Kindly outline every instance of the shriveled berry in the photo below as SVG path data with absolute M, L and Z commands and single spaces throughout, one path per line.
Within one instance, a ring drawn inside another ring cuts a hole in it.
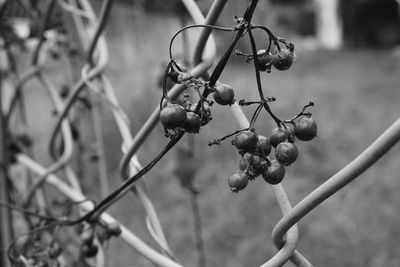
M 257 149 L 258 152 L 265 157 L 266 157 L 270 154 L 272 147 L 271 149 L 271 144 L 269 138 L 266 137 L 261 135 L 257 135 L 258 140 Z
M 276 159 L 280 162 L 285 165 L 289 165 L 295 161 L 297 159 L 298 155 L 298 150 L 296 146 L 292 143 L 288 142 L 282 142 L 276 147 L 275 154 Z
M 261 174 L 262 166 L 262 158 L 259 156 L 254 154 L 246 153 L 241 159 L 239 163 L 239 169 L 243 171 L 248 175 L 250 180 L 251 180 L 260 175 Z
M 187 112 L 186 113 L 186 119 L 184 123 L 183 122 L 183 127 L 187 133 L 198 133 L 201 125 L 201 120 L 199 116 L 195 113 L 191 111 Z
M 186 68 L 181 65 L 182 64 L 177 63 L 175 64 L 182 70 L 179 72 L 173 68 L 171 68 L 168 74 L 169 78 L 175 83 L 181 83 L 179 76 L 182 73 L 187 72 Z
M 98 247 L 96 245 L 92 244 L 90 245 L 84 244 L 81 249 L 81 252 L 84 257 L 90 258 L 96 256 L 98 252 Z
M 199 113 L 201 122 L 201 126 L 203 126 L 207 124 L 212 118 L 211 114 L 211 110 L 210 106 L 207 102 L 203 102 L 203 106 L 200 108 Z M 195 111 L 195 110 L 197 106 L 198 102 L 191 104 L 189 108 L 190 111 Z
M 120 235 L 122 231 L 119 223 L 118 222 L 114 222 L 109 224 L 106 226 L 106 231 L 108 235 L 113 236 L 118 236 Z
M 88 228 L 84 229 L 82 233 L 81 232 L 80 237 L 83 243 L 86 244 L 92 244 L 93 242 L 94 237 L 94 233 L 93 228 Z
M 269 165 L 264 168 L 262 172 L 262 175 L 265 181 L 270 184 L 277 184 L 281 182 L 285 175 L 285 168 L 279 161 L 275 160 L 272 160 Z
M 314 138 L 317 134 L 317 125 L 315 121 L 310 117 L 302 117 L 297 121 L 295 123 L 294 132 L 297 138 L 303 141 L 308 141 Z
M 259 50 L 257 53 L 257 55 L 256 66 L 259 71 L 270 71 L 273 58 L 273 55 L 269 52 L 266 51 L 268 50 Z
M 294 57 L 294 51 L 290 50 L 285 48 L 279 51 L 277 51 L 274 55 L 272 63 L 275 68 L 282 71 L 285 70 L 289 69 L 293 63 Z
M 186 113 L 185 109 L 181 106 L 177 104 L 169 104 L 163 108 L 160 113 L 160 120 L 164 127 L 164 128 L 169 129 L 173 129 L 180 126 L 185 122 L 186 118 Z
M 245 153 L 247 154 L 244 154 L 239 162 L 239 169 L 243 171 L 246 171 L 247 167 L 248 168 L 250 164 L 250 160 L 251 154 L 249 153 Z
M 213 99 L 214 97 L 215 102 L 221 105 L 229 105 L 233 104 L 235 100 L 234 97 L 234 91 L 232 87 L 226 84 L 218 84 L 214 86 L 215 90 L 213 94 Z
M 253 154 L 251 154 L 250 161 L 251 164 L 254 169 L 258 171 L 261 171 L 261 167 L 262 159 L 260 156 Z
M 241 154 L 248 152 L 254 152 L 257 147 L 258 139 L 256 134 L 252 131 L 246 130 L 248 131 L 243 131 L 237 134 L 232 142 L 232 146 L 233 145 L 238 149 Z
M 288 136 L 287 135 L 287 140 L 292 143 L 294 143 L 296 138 L 295 135 L 294 129 L 290 127 L 287 127 L 286 129 Z
M 275 147 L 280 143 L 286 141 L 286 140 L 288 136 L 288 132 L 282 127 L 278 127 L 274 129 L 273 129 L 271 134 L 269 138 L 272 146 Z
M 61 252 L 62 254 L 62 249 L 58 243 L 56 242 L 52 244 L 48 252 L 48 254 L 49 258 L 54 259 L 55 259 L 60 256 Z
M 231 190 L 231 191 L 235 192 L 239 192 L 239 191 L 244 189 L 247 185 L 249 180 L 249 176 L 245 174 L 242 170 L 238 170 L 234 172 L 228 177 L 228 184 Z

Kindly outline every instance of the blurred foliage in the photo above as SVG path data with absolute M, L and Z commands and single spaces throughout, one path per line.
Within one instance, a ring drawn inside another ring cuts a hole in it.
M 394 46 L 400 44 L 400 8 L 398 4 L 395 0 L 340 0 L 340 16 L 342 17 L 345 43 L 346 45 L 356 47 L 381 47 L 385 48 Z M 313 0 L 287 0 L 283 1 L 271 0 L 269 1 L 260 1 L 258 10 L 262 12 L 255 16 L 258 23 L 268 25 L 285 34 L 294 36 L 309 37 L 315 35 L 317 22 Z M 163 15 L 170 14 L 183 16 L 187 13 L 180 1 L 176 0 L 171 1 L 153 0 L 149 1 L 137 0 L 133 0 L 134 5 L 140 5 L 149 12 L 163 14 Z M 232 14 L 240 16 L 247 3 L 246 0 L 228 2 L 219 23 L 225 25 L 230 25 L 233 23 L 232 18 Z M 212 0 L 201 0 L 197 2 L 204 11 L 211 5 Z M 229 42 L 222 39 L 222 46 Z
M 353 0 L 349 1 L 341 0 L 341 11 L 343 22 L 343 26 L 345 39 L 349 45 L 357 47 L 381 47 L 385 48 L 400 44 L 400 5 L 394 0 Z

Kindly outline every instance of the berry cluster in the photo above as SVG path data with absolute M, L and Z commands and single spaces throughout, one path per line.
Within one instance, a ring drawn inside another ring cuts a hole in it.
M 263 93 L 260 76 L 260 72 L 271 72 L 272 67 L 280 71 L 288 70 L 295 60 L 296 56 L 293 44 L 287 42 L 283 39 L 275 36 L 267 27 L 252 24 L 244 18 L 239 18 L 235 16 L 234 21 L 238 24 L 230 28 L 217 27 L 209 25 L 194 25 L 183 28 L 175 34 L 170 43 L 170 62 L 166 68 L 163 83 L 163 94 L 160 105 L 160 119 L 167 136 L 172 137 L 180 133 L 198 133 L 201 126 L 205 125 L 211 118 L 210 106 L 215 102 L 205 99 L 212 92 L 214 101 L 221 105 L 231 105 L 235 102 L 234 91 L 230 85 L 218 82 L 217 79 L 222 72 L 230 55 L 233 51 L 235 44 L 239 39 L 247 34 L 249 36 L 252 50 L 250 54 L 235 50 L 234 55 L 246 57 L 247 62 L 253 61 L 256 74 L 258 92 L 260 97 L 258 101 L 247 102 L 241 99 L 238 104 L 242 106 L 258 105 L 247 128 L 239 130 L 220 139 L 209 142 L 209 145 L 219 144 L 227 138 L 235 136 L 231 142 L 238 150 L 242 157 L 239 164 L 239 170 L 234 171 L 228 178 L 228 185 L 233 192 L 237 192 L 245 188 L 249 181 L 261 175 L 268 184 L 279 184 L 285 176 L 285 168 L 296 161 L 299 153 L 294 140 L 310 141 L 317 135 L 317 125 L 311 117 L 311 113 L 305 113 L 306 108 L 315 105 L 311 102 L 304 106 L 301 112 L 289 120 L 281 120 L 273 113 L 268 103 L 277 100 L 273 97 L 267 99 Z M 238 31 L 237 37 L 221 59 L 209 80 L 205 81 L 192 77 L 183 66 L 174 61 L 171 50 L 173 41 L 180 32 L 193 27 L 204 27 L 217 30 L 228 31 Z M 174 103 L 168 96 L 166 85 L 167 79 L 179 84 L 185 84 L 186 89 L 192 88 L 197 91 L 200 98 L 196 104 L 192 104 L 185 101 L 180 104 Z M 260 113 L 264 108 L 277 125 L 268 137 L 257 134 L 254 125 Z M 252 31 L 256 29 L 260 29 L 267 33 L 269 38 L 269 43 L 266 49 L 257 50 Z M 161 109 L 163 100 L 167 101 L 167 105 Z M 274 148 L 273 158 L 271 159 L 272 148 Z M 175 134 L 170 134 L 168 130 L 172 130 Z
M 255 64 L 256 68 L 260 71 L 265 71 L 269 73 L 271 72 L 271 67 L 274 66 L 278 70 L 282 71 L 287 70 L 291 67 L 293 63 L 296 58 L 296 55 L 294 50 L 294 46 L 292 43 L 288 43 L 282 39 L 278 39 L 285 45 L 285 48 L 279 48 L 273 52 L 270 51 L 271 48 L 258 50 L 256 60 L 253 54 L 246 54 L 237 50 L 235 51 L 235 55 L 242 56 L 246 57 L 246 62 L 250 62 L 251 60 L 255 60 Z
M 208 83 L 196 78 L 192 77 L 181 64 L 179 64 L 172 60 L 167 68 L 164 79 L 163 86 L 163 91 L 164 91 L 161 103 L 165 100 L 167 101 L 167 105 L 161 108 L 160 115 L 160 120 L 165 130 L 166 136 L 172 136 L 168 130 L 172 130 L 174 132 L 184 131 L 188 133 L 199 133 L 200 127 L 205 125 L 212 119 L 211 112 L 211 107 L 215 100 L 216 104 L 225 105 L 230 105 L 235 102 L 233 89 L 230 85 L 218 83 L 211 87 Z M 181 103 L 176 103 L 168 97 L 165 85 L 165 80 L 168 78 L 176 84 L 185 84 L 186 89 L 194 89 L 199 95 L 200 101 L 191 104 L 187 99 L 188 94 L 184 96 L 185 100 Z M 208 100 L 203 97 L 200 92 L 201 89 L 206 89 L 213 93 L 213 101 Z
M 314 138 L 317 133 L 317 125 L 311 117 L 307 116 L 302 116 L 290 121 L 294 126 L 291 128 L 284 124 L 274 129 L 269 137 L 256 134 L 254 129 L 242 131 L 236 134 L 235 138 L 231 142 L 238 150 L 242 157 L 239 163 L 239 170 L 234 171 L 228 178 L 228 185 L 233 192 L 237 192 L 245 188 L 250 180 L 252 180 L 261 175 L 268 184 L 277 184 L 281 182 L 285 175 L 285 167 L 295 162 L 298 156 L 298 148 L 294 143 L 296 138 L 303 141 L 308 141 Z M 270 155 L 273 147 L 275 159 L 271 160 Z

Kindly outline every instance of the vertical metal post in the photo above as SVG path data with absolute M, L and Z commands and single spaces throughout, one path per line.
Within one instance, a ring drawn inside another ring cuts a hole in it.
M 9 203 L 9 195 L 7 181 L 7 176 L 8 162 L 7 153 L 6 130 L 5 120 L 4 118 L 2 100 L 3 102 L 2 78 L 0 72 L 0 201 L 3 203 Z M 0 267 L 9 267 L 11 266 L 7 256 L 7 248 L 10 243 L 12 239 L 11 212 L 10 208 L 2 207 L 0 205 Z

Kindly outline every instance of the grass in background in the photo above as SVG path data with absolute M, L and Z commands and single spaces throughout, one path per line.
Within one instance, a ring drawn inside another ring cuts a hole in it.
M 310 109 L 319 126 L 318 138 L 310 143 L 297 142 L 300 152 L 297 162 L 287 169 L 287 175 L 283 183 L 293 204 L 297 202 L 354 158 L 400 115 L 398 104 L 400 93 L 398 89 L 400 64 L 398 58 L 394 58 L 390 51 L 348 51 L 336 52 L 298 52 L 298 60 L 292 69 L 286 72 L 273 71 L 270 75 L 263 75 L 264 92 L 278 100 L 270 106 L 281 118 L 288 118 L 311 100 L 317 105 Z M 400 221 L 397 211 L 398 195 L 398 160 L 400 149 L 396 146 L 374 166 L 359 178 L 314 211 L 299 223 L 300 237 L 299 249 L 317 266 L 396 266 L 400 259 L 396 244 L 400 237 L 400 232 L 396 226 Z M 238 194 L 231 193 L 226 183 L 227 176 L 238 167 L 239 156 L 235 149 L 227 142 L 218 147 L 208 147 L 207 142 L 239 128 L 229 113 L 229 108 L 215 105 L 213 109 L 213 120 L 196 135 L 196 160 L 200 163 L 196 182 L 202 190 L 200 202 L 204 226 L 204 234 L 209 266 L 258 266 L 276 252 L 270 240 L 270 232 L 280 217 L 280 212 L 274 199 L 272 191 L 262 179 L 258 179 Z M 188 195 L 181 188 L 171 171 L 175 158 L 173 150 L 147 177 L 147 188 L 156 205 L 169 240 L 178 258 L 189 267 L 195 264 L 194 249 L 189 247 L 193 244 L 190 208 Z M 235 87 L 237 99 L 257 99 L 257 93 L 252 66 L 244 63 L 229 65 L 220 80 Z M 134 83 L 135 91 L 141 97 L 123 100 L 132 104 L 126 107 L 134 123 L 132 128 L 137 129 L 158 102 L 161 92 L 145 86 L 155 81 L 147 80 L 144 84 Z M 135 213 L 139 208 L 130 209 L 134 198 L 128 197 L 122 203 L 113 209 L 114 213 L 141 235 L 144 230 L 143 218 Z M 140 154 L 142 161 L 147 162 L 167 143 L 160 126 L 151 135 Z M 133 71 L 123 65 L 137 62 L 138 53 L 134 53 L 134 57 L 112 67 L 112 75 L 117 74 L 122 80 L 115 80 L 120 95 L 133 94 L 132 89 L 118 84 Z M 124 266 L 136 259 L 128 249 L 124 250 L 114 241 L 109 251 L 115 266 Z M 264 112 L 257 124 L 257 131 L 268 136 L 274 125 Z M 146 58 L 138 61 L 158 62 L 161 56 L 147 53 Z M 144 97 L 154 104 L 143 103 Z M 253 110 L 246 108 L 246 113 L 250 115 Z M 134 69 L 135 75 L 142 70 Z M 145 263 L 138 257 L 140 264 Z
M 318 138 L 308 143 L 297 142 L 300 152 L 297 162 L 287 169 L 287 176 L 283 182 L 293 205 L 354 158 L 393 122 L 400 116 L 399 101 L 400 97 L 399 84 L 400 60 L 389 51 L 358 51 L 346 50 L 338 52 L 317 51 L 313 52 L 297 51 L 299 58 L 291 70 L 284 72 L 274 71 L 270 74 L 263 75 L 264 92 L 269 96 L 275 96 L 278 100 L 270 105 L 279 117 L 288 118 L 299 111 L 304 104 L 311 100 L 317 105 L 310 109 L 319 126 Z M 398 177 L 400 149 L 397 145 L 375 165 L 359 178 L 308 215 L 299 223 L 300 233 L 299 249 L 317 266 L 397 266 L 400 259 L 396 244 L 400 239 L 398 205 L 400 198 L 396 191 L 400 188 Z M 253 182 L 242 192 L 235 194 L 230 192 L 226 182 L 227 176 L 238 167 L 239 156 L 236 150 L 227 142 L 218 147 L 208 147 L 206 143 L 238 128 L 230 114 L 229 108 L 215 105 L 212 111 L 214 119 L 196 135 L 196 159 L 200 167 L 195 181 L 202 192 L 200 199 L 208 266 L 258 266 L 276 252 L 270 239 L 271 230 L 281 215 L 271 189 L 261 178 Z M 109 39 L 114 59 L 110 71 L 122 103 L 133 121 L 132 130 L 136 131 L 158 103 L 161 93 L 156 86 L 160 60 L 167 59 L 167 41 L 177 27 L 176 23 L 160 25 L 157 18 L 152 18 L 155 22 L 147 25 L 146 34 L 138 27 L 123 33 L 124 42 L 119 41 L 117 34 Z M 194 266 L 196 257 L 194 251 L 190 207 L 188 194 L 181 189 L 172 172 L 172 166 L 176 163 L 173 149 L 147 177 L 147 188 L 154 201 L 172 248 L 179 259 L 188 266 Z M 244 63 L 229 65 L 220 80 L 235 87 L 237 99 L 257 99 L 256 86 L 252 66 Z M 145 231 L 144 221 L 139 204 L 131 195 L 110 210 L 144 239 L 152 243 Z M 153 266 L 119 242 L 113 240 L 109 250 L 112 266 Z M 159 125 L 145 143 L 139 155 L 143 163 L 149 161 L 167 142 Z M 120 155 L 119 138 L 110 130 L 107 139 L 110 160 L 115 168 Z M 264 112 L 257 124 L 257 131 L 268 136 L 274 125 Z M 114 187 L 119 183 L 119 179 L 113 171 Z M 153 49 L 144 49 L 139 43 L 149 44 Z M 120 45 L 124 46 L 124 53 L 119 53 Z M 246 107 L 245 112 L 250 115 L 252 110 Z M 140 22 L 140 17 L 132 19 Z M 115 24 L 110 31 L 117 29 Z M 126 50 L 129 45 L 132 51 Z

